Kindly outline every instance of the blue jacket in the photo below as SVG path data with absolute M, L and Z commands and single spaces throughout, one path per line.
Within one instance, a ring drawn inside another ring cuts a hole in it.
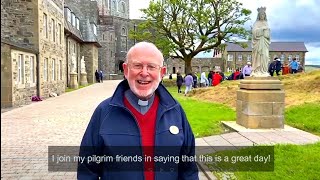
M 121 148 L 122 153 L 136 154 L 142 156 L 141 140 L 140 131 L 136 120 L 132 113 L 125 106 L 123 102 L 124 93 L 129 87 L 127 80 L 123 80 L 117 87 L 112 97 L 105 100 L 96 108 L 89 123 L 81 143 L 80 152 L 80 156 L 106 155 L 115 157 L 115 152 Z M 161 83 L 156 91 L 160 101 L 158 108 L 156 124 L 154 155 L 165 157 L 166 152 L 161 149 L 163 146 L 171 152 L 176 152 L 181 156 L 186 155 L 190 157 L 195 155 L 195 141 L 194 136 L 185 114 L 181 106 L 170 94 Z M 110 163 L 79 163 L 77 175 L 78 179 L 88 180 L 101 178 L 102 180 L 106 179 L 111 180 L 144 180 L 143 163 L 135 164 L 131 166 L 130 163 L 123 164 L 118 167 L 116 163 L 111 167 Z M 179 163 L 155 163 L 155 180 L 177 180 L 183 179 L 198 180 L 198 170 L 195 162 L 186 162 L 179 161 Z M 179 130 L 178 134 L 171 133 L 170 126 L 176 126 Z M 134 152 L 129 147 L 133 147 L 139 150 Z M 120 171 L 127 168 L 128 171 Z M 115 170 L 119 167 L 119 171 Z

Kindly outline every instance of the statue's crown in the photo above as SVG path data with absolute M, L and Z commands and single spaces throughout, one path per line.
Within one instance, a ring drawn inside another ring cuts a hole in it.
M 266 11 L 266 7 L 261 7 L 257 9 L 259 13 L 260 12 L 265 12 Z

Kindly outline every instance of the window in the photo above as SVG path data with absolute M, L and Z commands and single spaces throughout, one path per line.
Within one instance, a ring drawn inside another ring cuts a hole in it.
M 47 38 L 48 38 L 48 34 L 47 23 L 47 16 L 44 12 L 43 17 L 43 27 L 44 37 Z
M 48 60 L 46 57 L 44 60 L 44 81 L 48 81 Z
M 96 36 L 97 34 L 97 28 L 95 24 L 92 24 L 93 28 L 93 32 Z
M 71 22 L 71 10 L 67 8 L 67 19 L 70 24 Z
M 58 32 L 59 44 L 62 44 L 62 33 L 61 30 L 62 32 L 62 27 L 60 23 L 58 25 Z
M 73 48 L 75 55 L 76 53 L 76 43 L 74 43 L 73 46 L 74 46 Z
M 112 9 L 116 9 L 116 1 L 114 0 L 112 2 Z
M 120 33 L 124 36 L 126 36 L 126 28 L 124 27 L 122 27 L 122 32 Z
M 30 83 L 35 83 L 35 72 L 34 74 L 35 67 L 34 69 L 35 64 L 35 60 L 34 56 L 30 56 Z
M 292 55 L 289 55 L 288 58 L 289 61 L 293 60 L 292 59 Z
M 60 60 L 59 63 L 59 68 L 58 66 L 59 70 L 59 74 L 58 72 L 59 75 L 59 78 L 58 79 L 62 80 L 62 66 L 63 68 L 62 64 L 62 60 Z
M 285 55 L 283 54 L 282 53 L 280 57 L 281 61 L 282 62 L 283 62 L 285 58 Z
M 125 4 L 124 2 L 121 2 L 121 12 L 124 13 L 125 13 L 126 9 Z
M 56 74 L 55 69 L 55 59 L 52 59 L 52 79 L 54 82 L 55 78 L 55 72 Z
M 79 18 L 76 18 L 76 27 L 79 31 L 80 29 L 79 26 L 80 28 L 79 23 Z
M 72 42 L 68 41 L 69 52 L 68 52 L 70 55 L 71 51 L 71 43 Z
M 20 84 L 24 84 L 24 77 L 25 73 L 24 64 L 23 54 L 19 54 L 18 59 L 18 73 L 17 82 Z
M 295 56 L 297 61 L 300 61 L 300 57 L 301 56 L 297 55 Z
M 112 41 L 113 37 L 112 38 L 112 33 L 110 36 L 110 41 Z
M 105 36 L 106 35 L 102 34 L 103 36 L 103 40 L 105 40 Z
M 228 54 L 228 61 L 233 61 L 233 55 L 232 54 Z
M 111 54 L 111 59 L 113 56 L 113 52 L 112 50 L 110 56 Z
M 227 68 L 227 72 L 233 72 L 233 69 L 229 67 Z
M 76 23 L 75 20 L 76 22 L 75 16 L 75 15 L 76 14 L 72 13 L 72 26 L 76 27 Z
M 54 43 L 55 41 L 55 32 L 56 34 L 55 29 L 55 20 L 53 19 L 51 19 L 51 32 L 52 34 L 51 39 Z
M 247 61 L 249 61 L 250 62 L 252 58 L 252 55 L 248 55 L 247 57 Z
M 242 61 L 242 55 L 238 55 L 238 61 Z

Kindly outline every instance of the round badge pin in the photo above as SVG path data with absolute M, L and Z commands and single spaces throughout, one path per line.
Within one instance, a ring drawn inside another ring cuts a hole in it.
M 172 134 L 178 134 L 179 132 L 179 130 L 177 126 L 170 126 L 170 129 L 169 129 Z

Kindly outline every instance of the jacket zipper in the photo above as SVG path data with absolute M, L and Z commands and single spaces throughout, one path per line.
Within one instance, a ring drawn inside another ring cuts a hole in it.
M 143 151 L 142 143 L 141 134 L 141 129 L 138 122 L 137 121 L 136 117 L 134 115 L 128 108 L 119 106 L 117 105 L 111 105 L 117 107 L 124 109 L 131 114 L 132 118 L 133 117 L 138 128 L 139 134 L 140 138 L 139 136 L 140 141 L 139 143 L 141 148 L 142 158 L 144 162 Z M 143 166 L 143 179 L 145 180 L 144 171 L 144 163 L 142 164 Z

